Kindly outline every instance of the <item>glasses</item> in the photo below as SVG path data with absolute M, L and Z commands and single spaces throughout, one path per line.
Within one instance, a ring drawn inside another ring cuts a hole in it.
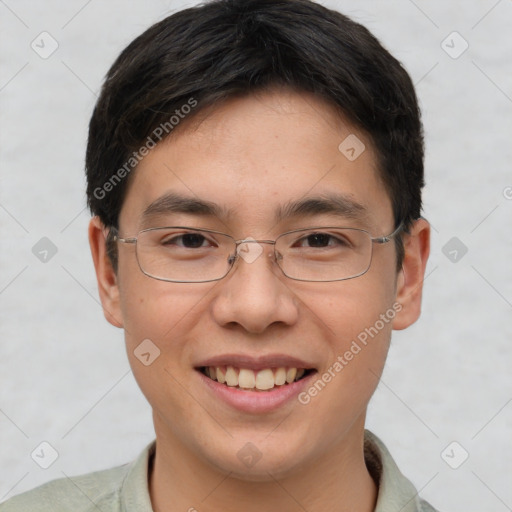
M 139 232 L 136 237 L 120 238 L 115 228 L 111 229 L 113 241 L 135 245 L 137 262 L 142 272 L 149 277 L 164 281 L 179 283 L 200 283 L 220 280 L 226 276 L 240 257 L 250 264 L 264 252 L 261 244 L 273 244 L 275 261 L 285 276 L 291 279 L 300 281 L 321 282 L 341 281 L 357 277 L 366 273 L 370 267 L 372 258 L 373 244 L 385 244 L 394 238 L 402 229 L 404 223 L 400 223 L 397 229 L 387 236 L 373 237 L 365 230 L 354 228 L 326 227 L 317 227 L 290 231 L 282 234 L 274 240 L 255 240 L 251 238 L 236 240 L 228 234 L 211 230 L 178 226 L 149 228 Z

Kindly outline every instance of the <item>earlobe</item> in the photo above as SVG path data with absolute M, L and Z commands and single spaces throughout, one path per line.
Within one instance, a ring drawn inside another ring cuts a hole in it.
M 404 257 L 402 267 L 397 278 L 397 290 L 396 301 L 401 305 L 401 309 L 397 314 L 393 322 L 393 329 L 398 330 L 405 329 L 414 323 L 420 317 L 423 285 L 425 274 L 425 270 L 430 251 L 430 225 L 425 219 L 421 218 L 413 223 L 409 233 L 403 236 L 404 250 Z
M 96 273 L 99 294 L 103 309 L 104 315 L 108 322 L 117 327 L 122 328 L 123 326 L 120 304 L 119 291 L 117 276 L 114 270 L 107 254 L 106 239 L 106 228 L 98 217 L 96 216 L 91 219 L 88 230 L 89 242 Z

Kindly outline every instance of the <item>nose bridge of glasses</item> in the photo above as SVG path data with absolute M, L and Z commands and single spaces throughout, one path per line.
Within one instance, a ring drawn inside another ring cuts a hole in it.
M 257 240 L 249 237 L 241 240 L 235 240 L 236 251 L 231 260 L 233 264 L 235 259 L 242 258 L 247 263 L 252 263 L 261 256 L 264 251 L 262 244 L 271 245 L 275 247 L 276 241 L 274 240 Z M 275 251 L 268 254 L 270 258 Z
M 235 240 L 235 245 L 236 243 L 237 247 L 244 243 L 249 243 L 268 244 L 275 245 L 276 241 L 277 240 L 257 240 L 250 237 L 249 237 L 245 239 Z
M 277 245 L 275 240 L 257 240 L 251 237 L 240 240 L 235 240 L 236 250 L 237 254 L 255 249 L 251 249 L 254 248 L 260 252 L 263 252 L 263 247 L 261 247 L 261 244 L 273 245 L 273 246 Z M 255 245 L 248 245 L 253 244 Z

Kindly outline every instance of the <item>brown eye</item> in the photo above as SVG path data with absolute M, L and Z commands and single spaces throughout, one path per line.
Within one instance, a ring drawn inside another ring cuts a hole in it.
M 296 241 L 297 246 L 304 248 L 318 248 L 337 247 L 350 246 L 349 242 L 344 238 L 340 236 L 335 236 L 331 234 L 322 232 L 315 233 L 311 233 L 304 237 Z
M 199 233 L 187 233 L 178 235 L 170 236 L 163 239 L 161 243 L 166 246 L 175 246 L 183 248 L 191 249 L 195 249 L 209 246 L 210 244 L 208 239 L 203 235 Z
M 306 239 L 310 247 L 324 247 L 329 245 L 329 242 L 332 237 L 330 235 L 323 233 L 319 233 L 315 234 L 309 235 Z

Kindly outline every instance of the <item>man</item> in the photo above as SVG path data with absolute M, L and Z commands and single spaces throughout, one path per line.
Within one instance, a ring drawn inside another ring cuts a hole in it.
M 91 120 L 87 152 L 88 202 L 93 215 L 88 233 L 106 320 L 125 331 L 127 353 L 136 379 L 152 407 L 156 439 L 132 464 L 79 477 L 55 481 L 5 502 L 1 510 L 204 511 L 433 511 L 399 471 L 382 442 L 364 428 L 366 409 L 383 369 L 393 329 L 405 329 L 420 315 L 422 282 L 429 251 L 429 224 L 420 216 L 423 181 L 423 136 L 416 96 L 407 73 L 364 27 L 309 0 L 218 0 L 174 14 L 150 28 L 125 49 L 110 69 Z

